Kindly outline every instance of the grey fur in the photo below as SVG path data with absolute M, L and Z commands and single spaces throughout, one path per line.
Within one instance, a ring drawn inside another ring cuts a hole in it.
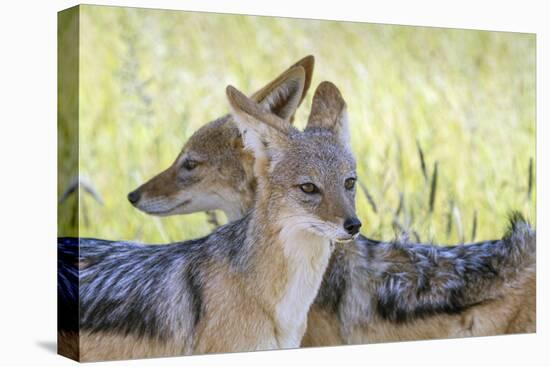
M 502 239 L 472 244 L 445 247 L 410 243 L 405 239 L 389 242 L 374 241 L 362 236 L 351 246 L 336 249 L 315 302 L 320 307 L 338 314 L 341 326 L 341 333 L 344 338 L 355 325 L 367 325 L 378 318 L 397 323 L 407 322 L 420 318 L 443 313 L 456 313 L 480 303 L 503 296 L 504 283 L 513 282 L 520 272 L 535 266 L 535 232 L 524 219 L 516 215 L 511 218 L 510 228 Z
M 187 335 L 187 342 L 182 347 L 190 348 L 196 326 L 202 315 L 204 305 L 201 298 L 202 280 L 201 267 L 211 259 L 229 259 L 235 271 L 246 273 L 247 259 L 244 240 L 249 220 L 248 216 L 221 227 L 208 236 L 200 239 L 164 245 L 144 245 L 126 242 L 117 242 L 87 238 L 77 239 L 80 243 L 80 262 L 84 265 L 80 273 L 80 326 L 82 331 L 101 332 L 113 332 L 124 335 L 131 334 L 138 337 L 148 337 L 163 340 L 174 338 L 178 335 Z M 59 241 L 61 247 L 64 241 Z
M 360 236 L 353 245 L 336 248 L 314 304 L 339 315 L 343 337 L 355 325 L 366 324 L 380 318 L 399 323 L 441 313 L 454 313 L 499 296 L 504 283 L 513 281 L 519 272 L 535 265 L 535 231 L 520 217 L 514 216 L 506 235 L 500 240 L 446 247 L 410 243 L 403 239 L 391 242 L 379 242 Z M 83 331 L 106 331 L 165 339 L 182 334 L 188 335 L 191 343 L 194 328 L 202 314 L 200 265 L 211 258 L 228 259 L 235 271 L 246 272 L 248 251 L 242 249 L 250 214 L 242 219 L 224 226 L 205 238 L 166 245 L 149 246 L 130 243 L 91 239 L 73 239 L 80 242 L 80 261 L 86 265 L 80 275 L 80 326 Z M 59 247 L 67 246 L 67 239 L 60 239 Z M 174 299 L 180 300 L 179 305 L 172 303 Z M 181 319 L 181 313 L 189 316 Z

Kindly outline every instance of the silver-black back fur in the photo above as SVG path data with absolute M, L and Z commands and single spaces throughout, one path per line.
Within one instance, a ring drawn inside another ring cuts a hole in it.
M 401 323 L 441 313 L 455 313 L 500 295 L 501 285 L 512 280 L 521 272 L 535 264 L 535 232 L 521 216 L 515 215 L 511 218 L 509 230 L 502 239 L 471 244 L 444 247 L 411 243 L 404 239 L 391 242 L 381 242 L 362 237 L 356 240 L 354 246 L 337 247 L 314 304 L 338 314 L 345 334 L 347 326 L 367 323 L 375 318 Z M 246 272 L 249 249 L 243 249 L 245 231 L 250 215 L 218 229 L 206 238 L 166 245 L 148 245 L 92 239 L 60 238 L 58 242 L 59 260 L 59 298 L 70 315 L 77 305 L 75 293 L 78 269 L 75 259 L 76 249 L 79 242 L 80 282 L 79 292 L 80 326 L 82 331 L 105 331 L 164 339 L 180 333 L 191 336 L 201 316 L 204 305 L 201 296 L 202 283 L 201 264 L 215 257 L 228 259 L 236 270 Z M 60 330 L 74 330 L 74 322 L 60 322 Z M 246 226 L 239 225 L 242 220 Z

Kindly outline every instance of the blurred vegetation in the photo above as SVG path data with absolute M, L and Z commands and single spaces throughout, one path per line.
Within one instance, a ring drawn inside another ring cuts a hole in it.
M 58 94 L 58 106 L 57 110 L 58 124 L 57 135 L 58 143 L 57 162 L 58 166 L 57 175 L 57 186 L 59 202 L 57 215 L 58 227 L 58 236 L 79 236 L 79 211 L 77 191 L 74 183 L 78 176 L 79 163 L 78 154 L 78 147 L 79 127 L 78 123 L 79 105 L 79 87 L 78 83 L 79 77 L 79 36 L 79 7 L 73 7 L 58 13 L 58 90 L 63 92 Z
M 80 17 L 80 170 L 100 197 L 101 203 L 81 190 L 80 235 L 154 243 L 193 238 L 211 232 L 205 213 L 167 218 L 150 217 L 134 209 L 126 199 L 127 193 L 172 163 L 187 138 L 200 126 L 228 112 L 224 89 L 229 83 L 250 94 L 308 53 L 317 57 L 312 88 L 297 117 L 297 126 L 304 126 L 315 86 L 324 79 L 336 83 L 348 103 L 353 147 L 356 156 L 361 187 L 357 195 L 357 206 L 365 234 L 374 238 L 391 239 L 401 230 L 407 230 L 420 240 L 448 243 L 501 237 L 511 210 L 518 210 L 535 222 L 535 35 L 526 34 L 261 17 L 108 7 L 82 6 Z

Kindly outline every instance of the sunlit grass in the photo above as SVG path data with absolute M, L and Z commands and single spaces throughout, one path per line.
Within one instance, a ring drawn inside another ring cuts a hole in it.
M 397 230 L 406 229 L 421 240 L 448 243 L 471 240 L 475 216 L 477 221 L 475 239 L 495 238 L 502 234 L 509 210 L 518 210 L 535 222 L 535 187 L 528 198 L 529 160 L 535 156 L 535 35 L 273 18 L 85 6 L 81 10 L 80 112 L 80 168 L 102 198 L 103 205 L 81 192 L 88 220 L 80 225 L 81 235 L 114 239 L 129 239 L 153 243 L 192 238 L 212 231 L 204 214 L 158 219 L 132 209 L 126 198 L 127 193 L 171 163 L 188 137 L 201 125 L 228 112 L 224 91 L 227 83 L 249 93 L 265 84 L 298 59 L 308 54 L 316 56 L 316 67 L 311 92 L 298 113 L 297 124 L 303 126 L 307 118 L 313 89 L 323 80 L 330 80 L 339 87 L 348 105 L 352 136 L 352 146 L 358 162 L 358 173 L 362 186 L 357 195 L 358 214 L 364 223 L 364 233 L 376 238 L 391 239 Z M 426 171 L 421 169 L 420 150 L 424 156 Z M 431 185 L 437 162 L 437 185 Z M 367 190 L 376 208 L 367 200 Z

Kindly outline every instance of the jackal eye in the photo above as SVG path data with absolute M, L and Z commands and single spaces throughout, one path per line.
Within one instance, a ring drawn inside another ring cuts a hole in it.
M 354 188 L 356 181 L 356 179 L 354 178 L 348 178 L 347 180 L 346 178 L 344 185 L 347 190 L 352 190 Z
M 183 162 L 182 167 L 185 169 L 189 171 L 190 171 L 194 169 L 198 166 L 198 162 L 193 160 L 187 159 Z
M 300 185 L 300 188 L 304 193 L 311 194 L 319 193 L 319 190 L 317 186 L 312 183 L 306 183 Z

